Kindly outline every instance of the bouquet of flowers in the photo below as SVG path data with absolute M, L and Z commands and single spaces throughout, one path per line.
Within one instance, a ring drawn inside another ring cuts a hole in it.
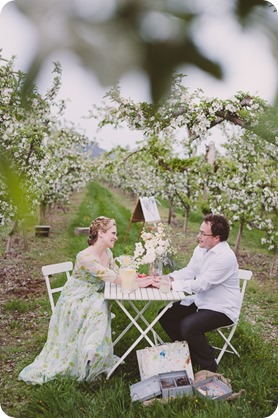
M 136 242 L 133 258 L 134 263 L 137 269 L 141 265 L 145 264 L 160 263 L 165 265 L 170 263 L 170 259 L 169 256 L 175 254 L 175 250 L 171 242 L 170 234 L 170 230 L 167 231 L 165 227 L 162 223 L 159 223 L 156 229 L 152 230 L 143 230 L 141 234 L 141 242 Z

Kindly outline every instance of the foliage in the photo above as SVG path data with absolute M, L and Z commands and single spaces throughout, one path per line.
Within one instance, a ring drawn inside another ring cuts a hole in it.
M 276 111 L 264 100 L 257 96 L 252 96 L 247 92 L 238 92 L 231 98 L 225 100 L 217 98 L 209 98 L 205 97 L 202 90 L 198 89 L 191 93 L 188 87 L 184 85 L 184 74 L 175 74 L 172 78 L 171 91 L 156 104 L 148 104 L 144 102 L 137 103 L 132 100 L 122 97 L 119 85 L 111 89 L 106 96 L 114 105 L 104 103 L 100 106 L 94 105 L 90 116 L 98 119 L 100 127 L 109 124 L 119 127 L 124 121 L 132 130 L 141 130 L 148 141 L 154 135 L 164 138 L 174 136 L 176 142 L 183 146 L 187 156 L 195 152 L 195 148 L 199 141 L 207 137 L 212 128 L 225 122 L 247 129 L 262 137 L 269 142 L 277 146 L 277 123 L 272 112 Z M 272 115 L 273 123 L 269 123 L 269 118 L 264 116 L 267 111 Z M 179 129 L 183 130 L 183 137 L 179 140 L 176 134 Z
M 239 132 L 229 132 L 229 139 L 226 146 L 227 152 L 225 158 L 217 160 L 217 169 L 214 175 L 210 177 L 208 186 L 209 200 L 211 209 L 215 212 L 225 214 L 232 223 L 238 221 L 241 228 L 244 224 L 250 229 L 256 228 L 264 231 L 265 235 L 261 242 L 268 245 L 268 249 L 274 251 L 277 249 L 278 226 L 277 219 L 278 196 L 277 177 L 277 170 L 276 161 L 278 157 L 277 148 L 269 144 L 262 144 L 255 135 L 248 132 L 243 133 Z
M 104 8 L 102 2 L 81 4 L 70 1 L 54 0 L 39 2 L 35 0 L 17 0 L 16 5 L 33 23 L 38 34 L 37 40 L 38 44 L 37 53 L 30 67 L 26 88 L 35 78 L 42 64 L 54 50 L 70 49 L 96 77 L 105 86 L 117 83 L 122 75 L 137 68 L 147 75 L 151 90 L 152 97 L 155 103 L 164 96 L 170 86 L 171 75 L 180 65 L 192 65 L 216 78 L 222 78 L 222 66 L 207 53 L 204 48 L 200 48 L 197 28 L 208 15 L 216 12 L 217 16 L 230 15 L 233 22 L 239 22 L 246 28 L 256 26 L 257 31 L 266 32 L 273 44 L 274 50 L 277 31 L 277 24 L 267 3 L 261 0 L 251 2 L 247 0 L 235 0 L 228 2 L 208 2 L 200 0 L 194 2 L 161 0 L 156 2 L 149 0 L 141 2 L 134 0 L 106 0 Z M 56 27 L 57 22 L 61 22 L 58 36 L 53 34 L 53 27 Z
M 122 97 L 119 86 L 112 89 L 107 95 L 113 105 L 104 105 L 93 108 L 94 117 L 99 118 L 100 127 L 109 123 L 117 126 L 121 123 L 127 123 L 130 128 L 142 130 L 144 138 L 132 152 L 118 148 L 100 159 L 97 166 L 98 178 L 116 186 L 139 195 L 154 195 L 168 200 L 177 208 L 183 206 L 185 213 L 185 233 L 187 229 L 189 212 L 201 208 L 207 212 L 212 211 L 226 215 L 233 224 L 240 221 L 240 229 L 236 247 L 237 254 L 242 231 L 242 225 L 263 230 L 265 234 L 263 241 L 274 254 L 277 248 L 278 227 L 277 222 L 277 159 L 277 122 L 270 123 L 269 117 L 265 117 L 265 113 L 275 112 L 261 97 L 252 97 L 247 93 L 239 92 L 231 99 L 206 98 L 200 89 L 192 93 L 183 84 L 183 75 L 176 75 L 173 80 L 171 95 L 157 104 L 137 103 Z M 211 163 L 196 154 L 197 145 L 206 138 L 212 128 L 220 123 L 227 139 L 226 155 Z M 266 129 L 262 132 L 262 118 Z
M 29 86 L 28 94 L 23 95 L 23 88 L 26 75 L 21 72 L 16 72 L 14 68 L 14 59 L 7 62 L 0 55 L 0 59 L 3 63 L 0 68 L 0 134 L 1 138 L 0 153 L 0 202 L 1 206 L 0 223 L 2 225 L 12 220 L 19 220 L 24 222 L 36 214 L 38 205 L 46 207 L 58 202 L 66 202 L 71 192 L 77 190 L 88 182 L 90 174 L 89 158 L 83 151 L 90 141 L 73 126 L 61 120 L 64 108 L 64 101 L 55 102 L 61 83 L 61 67 L 57 62 L 54 66 L 54 77 L 53 84 L 43 98 L 38 92 L 36 86 Z

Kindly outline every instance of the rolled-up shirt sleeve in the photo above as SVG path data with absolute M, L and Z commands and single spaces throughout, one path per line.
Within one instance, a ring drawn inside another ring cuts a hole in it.
M 193 293 L 191 286 L 191 282 L 194 280 L 189 280 L 185 281 L 177 280 L 172 282 L 172 289 L 175 291 L 182 291 L 186 293 L 191 294 Z
M 191 285 L 194 280 L 196 275 L 196 271 L 198 263 L 197 256 L 197 249 L 195 249 L 191 258 L 187 266 L 186 267 L 179 270 L 177 270 L 169 274 L 170 277 L 174 280 L 172 283 L 172 289 L 176 291 L 183 291 L 187 293 L 192 294 L 192 290 Z

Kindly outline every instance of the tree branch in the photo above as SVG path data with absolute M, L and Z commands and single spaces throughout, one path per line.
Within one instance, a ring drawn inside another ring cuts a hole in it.
M 237 126 L 249 130 L 272 144 L 276 145 L 276 140 L 277 132 L 269 130 L 268 123 L 271 118 L 267 119 L 264 115 L 261 119 L 260 123 L 256 126 L 252 126 L 245 120 L 237 114 L 233 112 L 228 111 L 223 108 L 223 109 L 216 112 L 215 114 L 217 118 L 211 122 L 210 126 L 207 128 L 208 130 L 226 121 L 230 122 Z M 245 96 L 240 102 L 241 107 L 249 107 L 253 98 L 249 96 Z M 181 107 L 178 111 L 173 112 L 173 116 L 177 117 L 178 116 L 182 115 L 186 112 L 185 108 Z M 199 138 L 199 133 L 194 135 L 190 135 L 190 139 L 193 140 Z M 273 120 L 275 119 L 273 116 Z

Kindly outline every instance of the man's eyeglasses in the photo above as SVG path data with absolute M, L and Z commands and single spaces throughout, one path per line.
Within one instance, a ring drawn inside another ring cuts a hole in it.
M 202 231 L 199 231 L 198 235 L 207 236 L 213 236 L 213 234 L 207 234 Z

